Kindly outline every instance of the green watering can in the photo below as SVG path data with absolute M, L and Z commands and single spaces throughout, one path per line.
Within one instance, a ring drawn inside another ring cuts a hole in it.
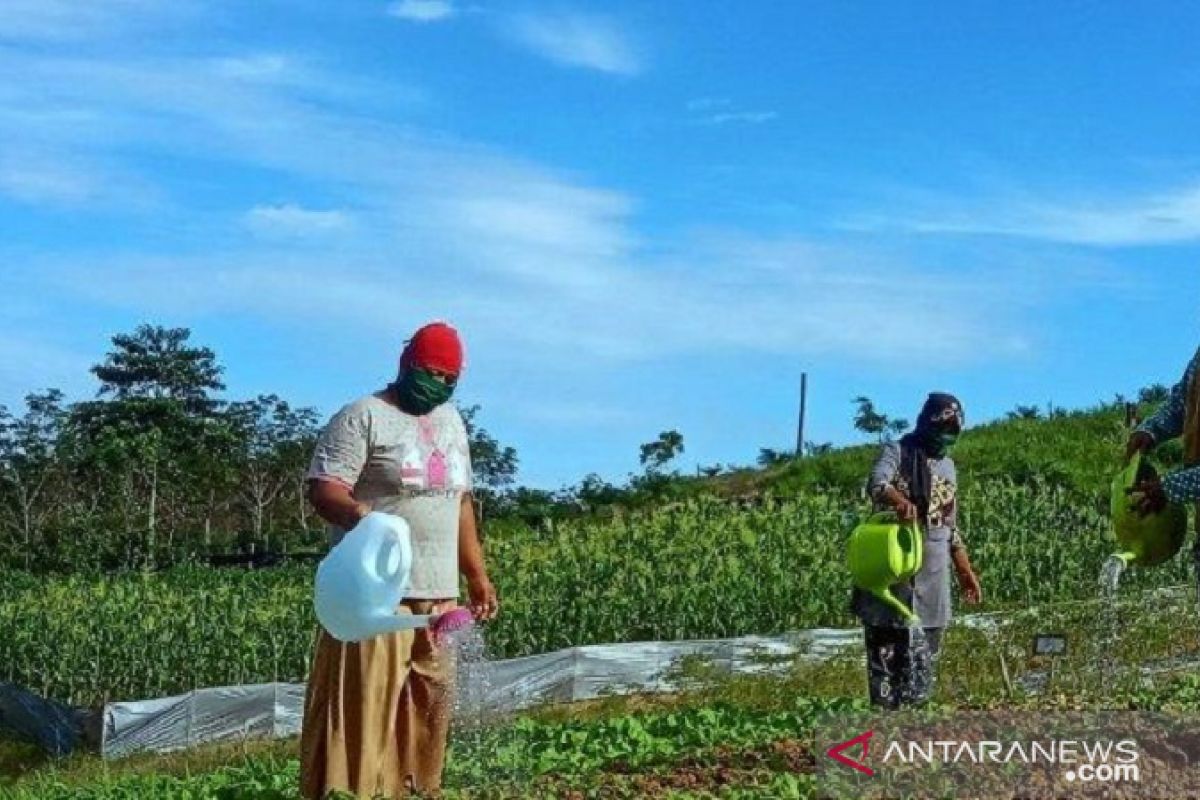
M 1113 479 L 1111 497 L 1111 512 L 1114 534 L 1121 551 L 1115 554 L 1127 564 L 1132 563 L 1141 566 L 1154 566 L 1169 560 L 1179 551 L 1186 536 L 1187 512 L 1183 506 L 1172 504 L 1159 513 L 1142 517 L 1133 509 L 1133 498 L 1126 491 L 1142 481 L 1156 477 L 1158 472 L 1139 454 Z
M 918 618 L 909 607 L 894 596 L 890 587 L 913 578 L 921 567 L 923 554 L 923 537 L 916 523 L 901 524 L 894 513 L 882 512 L 872 516 L 853 531 L 848 543 L 847 562 L 855 586 L 870 593 L 894 609 L 909 623 L 915 623 Z

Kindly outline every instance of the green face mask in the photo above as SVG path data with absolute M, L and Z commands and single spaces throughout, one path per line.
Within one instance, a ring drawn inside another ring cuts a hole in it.
M 396 383 L 395 387 L 400 407 L 407 413 L 417 416 L 422 416 L 451 399 L 455 386 L 440 381 L 427 371 L 419 368 L 413 368 L 405 371 Z
M 944 452 L 954 447 L 959 438 L 959 434 L 953 433 L 942 433 L 937 436 L 938 445 Z

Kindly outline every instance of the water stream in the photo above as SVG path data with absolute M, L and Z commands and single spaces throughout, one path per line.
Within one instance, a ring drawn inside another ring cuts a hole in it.
M 909 626 L 909 656 L 911 660 L 909 675 L 900 699 L 902 704 L 919 704 L 932 697 L 934 674 L 932 656 L 930 652 L 928 639 L 924 628 L 918 623 Z
M 1098 622 L 1100 635 L 1098 645 L 1099 649 L 1098 660 L 1102 692 L 1110 692 L 1117 669 L 1117 649 L 1120 643 L 1121 623 L 1118 595 L 1120 580 L 1127 567 L 1126 561 L 1118 556 L 1112 555 L 1104 562 L 1100 571 L 1099 584 L 1101 600 Z
M 450 650 L 455 663 L 455 681 L 453 697 L 448 766 L 455 777 L 455 783 L 463 782 L 471 784 L 514 781 L 517 777 L 503 762 L 502 753 L 508 749 L 501 742 L 507 726 L 505 715 L 495 709 L 493 670 L 487 656 L 486 643 L 481 626 L 473 625 L 446 635 L 442 645 Z

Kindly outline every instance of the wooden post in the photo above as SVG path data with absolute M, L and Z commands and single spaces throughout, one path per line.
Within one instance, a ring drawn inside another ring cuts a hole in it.
M 1011 698 L 1015 693 L 1014 687 L 1006 660 L 1002 649 L 997 651 L 1000 663 L 1002 677 L 1007 697 Z
M 804 454 L 804 438 L 806 418 L 807 390 L 807 373 L 802 373 L 801 380 L 800 406 L 795 457 L 802 458 Z
M 1130 429 L 1136 428 L 1141 422 L 1138 411 L 1139 411 L 1137 403 L 1128 402 L 1125 404 L 1126 420 L 1126 427 Z

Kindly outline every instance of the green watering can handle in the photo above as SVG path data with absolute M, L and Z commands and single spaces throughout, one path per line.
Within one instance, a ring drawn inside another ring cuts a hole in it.
M 870 523 L 895 523 L 900 524 L 896 513 L 892 511 L 881 511 L 873 514 L 868 518 Z M 920 535 L 920 530 L 916 520 L 908 523 L 902 523 L 906 528 L 907 526 L 914 535 Z

